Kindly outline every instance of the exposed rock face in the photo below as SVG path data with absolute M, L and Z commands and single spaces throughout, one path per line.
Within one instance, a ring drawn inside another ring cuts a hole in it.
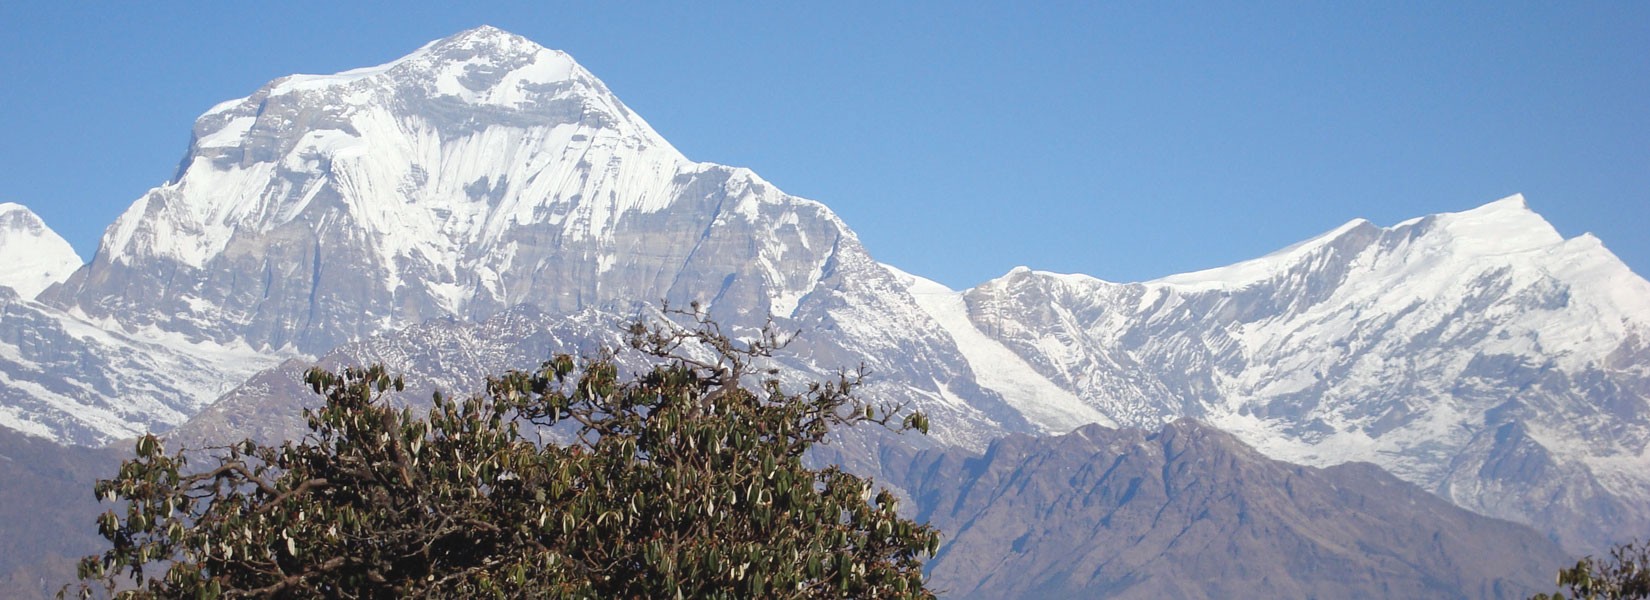
M 1320 469 L 1270 460 L 1223 431 L 1184 418 L 1153 432 L 1090 425 L 1051 439 L 1014 435 L 994 443 L 982 457 L 955 450 L 922 452 L 907 463 L 890 463 L 916 498 L 916 515 L 947 532 L 945 545 L 930 566 L 931 584 L 953 598 L 1520 598 L 1551 589 L 1551 574 L 1571 560 L 1557 545 L 1529 528 L 1472 514 L 1363 462 Z
M 301 415 L 303 409 L 318 407 L 323 401 L 304 381 L 304 375 L 313 365 L 336 371 L 345 367 L 381 364 L 403 376 L 407 388 L 392 400 L 422 410 L 428 409 L 433 394 L 464 395 L 482 392 L 486 378 L 514 369 L 536 369 L 555 352 L 590 355 L 619 345 L 618 316 L 591 310 L 556 319 L 532 306 L 520 306 L 478 323 L 447 319 L 433 320 L 392 334 L 347 344 L 315 360 L 292 360 L 256 375 L 202 411 L 168 437 L 172 443 L 192 448 L 221 444 L 249 437 L 265 443 L 299 439 L 308 432 Z

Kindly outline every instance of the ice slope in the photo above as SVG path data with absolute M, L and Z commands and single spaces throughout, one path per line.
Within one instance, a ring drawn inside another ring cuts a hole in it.
M 0 204 L 0 286 L 10 287 L 24 298 L 33 298 L 47 287 L 68 277 L 83 262 L 71 246 L 29 209 L 19 204 L 6 202 Z

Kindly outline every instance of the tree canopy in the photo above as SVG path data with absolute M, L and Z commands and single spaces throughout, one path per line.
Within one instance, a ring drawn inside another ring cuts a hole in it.
M 115 478 L 97 483 L 96 494 L 125 508 L 106 512 L 97 525 L 112 547 L 82 560 L 80 596 L 181 597 L 539 597 L 560 598 L 933 597 L 922 582 L 922 559 L 938 549 L 938 532 L 897 515 L 894 495 L 838 468 L 808 469 L 802 455 L 836 428 L 870 422 L 893 428 L 927 430 L 922 414 L 868 403 L 854 395 L 862 370 L 792 391 L 783 390 L 775 370 L 758 368 L 783 341 L 770 326 L 753 341 L 735 341 L 694 311 L 687 327 L 633 325 L 627 332 L 631 346 L 656 359 L 646 371 L 623 378 L 613 353 L 585 358 L 557 354 L 536 371 L 507 373 L 487 380 L 485 394 L 457 400 L 437 394 L 425 417 L 391 406 L 386 394 L 405 386 L 382 367 L 308 371 L 307 382 L 326 402 L 305 412 L 310 434 L 274 447 L 247 441 L 213 450 L 210 468 L 191 470 L 189 455 L 146 435 Z M 572 433 L 570 444 L 539 443 L 544 427 Z
M 1567 586 L 1570 592 L 1568 598 L 1579 600 L 1629 600 L 1650 598 L 1650 545 L 1639 542 L 1631 542 L 1613 547 L 1608 558 L 1588 556 L 1581 559 L 1572 567 L 1560 570 L 1557 577 L 1557 584 Z M 1551 595 L 1542 594 L 1536 596 L 1531 600 L 1562 600 L 1567 597 L 1561 592 Z

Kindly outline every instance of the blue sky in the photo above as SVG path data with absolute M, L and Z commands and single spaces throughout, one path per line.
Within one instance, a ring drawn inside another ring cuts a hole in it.
M 1650 3 L 1383 2 L 1181 3 L 738 3 L 503 3 L 482 7 L 372 3 L 7 3 L 0 6 L 0 200 L 29 204 L 89 259 L 103 228 L 143 192 L 170 177 L 186 146 L 193 119 L 219 101 L 247 95 L 270 79 L 293 73 L 326 73 L 387 62 L 433 39 L 486 23 L 571 53 L 690 158 L 749 167 L 788 192 L 822 201 L 837 211 L 878 259 L 958 288 L 971 286 L 1020 265 L 1131 282 L 1253 258 L 1361 216 L 1383 225 L 1430 213 L 1463 210 L 1519 191 L 1567 237 L 1592 231 L 1642 276 L 1650 267 Z

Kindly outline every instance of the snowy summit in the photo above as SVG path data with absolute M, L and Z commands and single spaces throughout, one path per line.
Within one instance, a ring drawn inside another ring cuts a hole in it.
M 13 203 L 0 203 L 0 286 L 10 287 L 24 298 L 32 298 L 49 286 L 63 280 L 82 265 L 82 261 L 69 244 L 26 207 Z
M 689 161 L 569 56 L 494 27 L 481 27 L 435 41 L 389 63 L 327 75 L 292 75 L 271 81 L 246 97 L 220 103 L 199 117 L 177 176 L 139 199 L 107 230 L 93 264 L 46 301 L 133 329 L 154 326 L 220 342 L 321 353 L 342 343 L 440 317 L 484 318 L 527 301 L 559 312 L 642 298 L 713 302 L 707 287 L 743 310 L 788 314 L 817 283 L 842 237 L 852 235 L 823 205 L 784 194 L 746 169 Z M 709 263 L 733 257 L 746 271 L 729 280 Z

